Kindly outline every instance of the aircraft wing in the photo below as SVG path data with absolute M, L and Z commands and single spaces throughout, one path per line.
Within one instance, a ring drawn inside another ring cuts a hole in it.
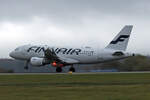
M 72 64 L 79 63 L 79 61 L 74 59 L 62 57 L 59 57 L 60 60 L 67 63 Z
M 45 49 L 44 55 L 45 53 L 45 58 L 46 58 L 52 61 L 53 62 L 54 61 L 63 63 L 72 64 L 80 62 L 79 61 L 71 58 L 59 57 L 57 56 L 53 49 L 49 49 L 49 47 L 46 51 Z
M 59 59 L 57 55 L 55 53 L 53 49 L 48 49 L 50 48 L 46 49 L 44 53 L 45 57 L 46 58 L 53 61 L 54 60 L 58 61 Z

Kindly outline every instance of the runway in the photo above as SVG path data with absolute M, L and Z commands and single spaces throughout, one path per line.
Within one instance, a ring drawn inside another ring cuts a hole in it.
M 59 100 L 63 98 L 63 100 L 76 100 L 80 98 L 82 99 L 80 100 L 87 100 L 87 96 L 89 95 L 88 100 L 92 100 L 92 99 L 99 100 L 99 98 L 104 98 L 101 100 L 105 100 L 106 97 L 110 97 L 113 99 L 111 100 L 116 100 L 116 99 L 120 100 L 124 99 L 125 100 L 130 99 L 133 95 L 133 100 L 140 98 L 139 100 L 143 99 L 144 100 L 149 100 L 150 96 L 149 94 L 150 80 L 150 72 L 107 72 L 93 73 L 87 72 L 89 73 L 73 73 L 72 75 L 67 73 L 4 73 L 0 74 L 0 96 L 2 100 L 9 100 L 13 98 L 22 98 L 26 99 L 31 98 L 31 100 L 35 99 L 37 100 L 41 100 L 46 97 L 50 97 L 45 99 L 52 99 Z M 116 98 L 118 95 L 119 94 L 120 99 Z M 96 99 L 94 98 L 96 97 L 98 98 Z M 110 98 L 106 99 L 109 100 Z M 62 94 L 61 96 L 59 95 Z
M 88 74 L 123 74 L 127 73 L 127 74 L 131 73 L 135 74 L 133 73 L 150 73 L 150 71 L 140 71 L 138 72 L 78 72 L 68 73 L 70 72 L 66 73 L 0 73 L 0 75 L 69 75 L 67 74 L 75 75 Z

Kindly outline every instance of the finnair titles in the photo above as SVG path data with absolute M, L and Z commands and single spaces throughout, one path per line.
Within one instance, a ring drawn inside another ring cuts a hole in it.
M 57 54 L 62 53 L 60 54 L 73 55 L 80 55 L 84 54 L 85 55 L 92 56 L 94 53 L 94 51 L 90 50 L 85 51 L 87 50 L 83 50 L 78 48 L 74 49 L 76 48 L 49 48 Z M 47 47 L 41 46 L 32 46 L 26 51 L 29 52 L 36 52 L 34 53 L 46 52 L 44 51 L 48 48 Z M 89 46 L 88 48 L 90 48 Z

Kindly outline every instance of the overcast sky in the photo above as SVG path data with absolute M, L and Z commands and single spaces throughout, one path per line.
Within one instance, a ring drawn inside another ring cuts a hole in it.
M 52 45 L 63 46 L 85 46 L 89 45 L 93 47 L 98 47 L 102 48 L 106 46 L 114 37 L 121 29 L 125 25 L 134 25 L 134 26 L 127 50 L 131 52 L 146 54 L 150 54 L 150 8 L 149 3 L 150 5 L 150 0 L 0 0 L 0 35 L 1 33 L 0 46 L 1 48 L 0 57 L 8 57 L 9 52 L 14 49 L 18 46 L 26 44 L 45 44 L 50 46 Z

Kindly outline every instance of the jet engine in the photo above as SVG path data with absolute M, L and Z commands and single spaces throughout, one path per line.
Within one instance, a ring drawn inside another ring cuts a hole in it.
M 34 66 L 41 66 L 45 65 L 45 61 L 44 58 L 34 57 L 33 56 L 30 60 L 30 63 Z

